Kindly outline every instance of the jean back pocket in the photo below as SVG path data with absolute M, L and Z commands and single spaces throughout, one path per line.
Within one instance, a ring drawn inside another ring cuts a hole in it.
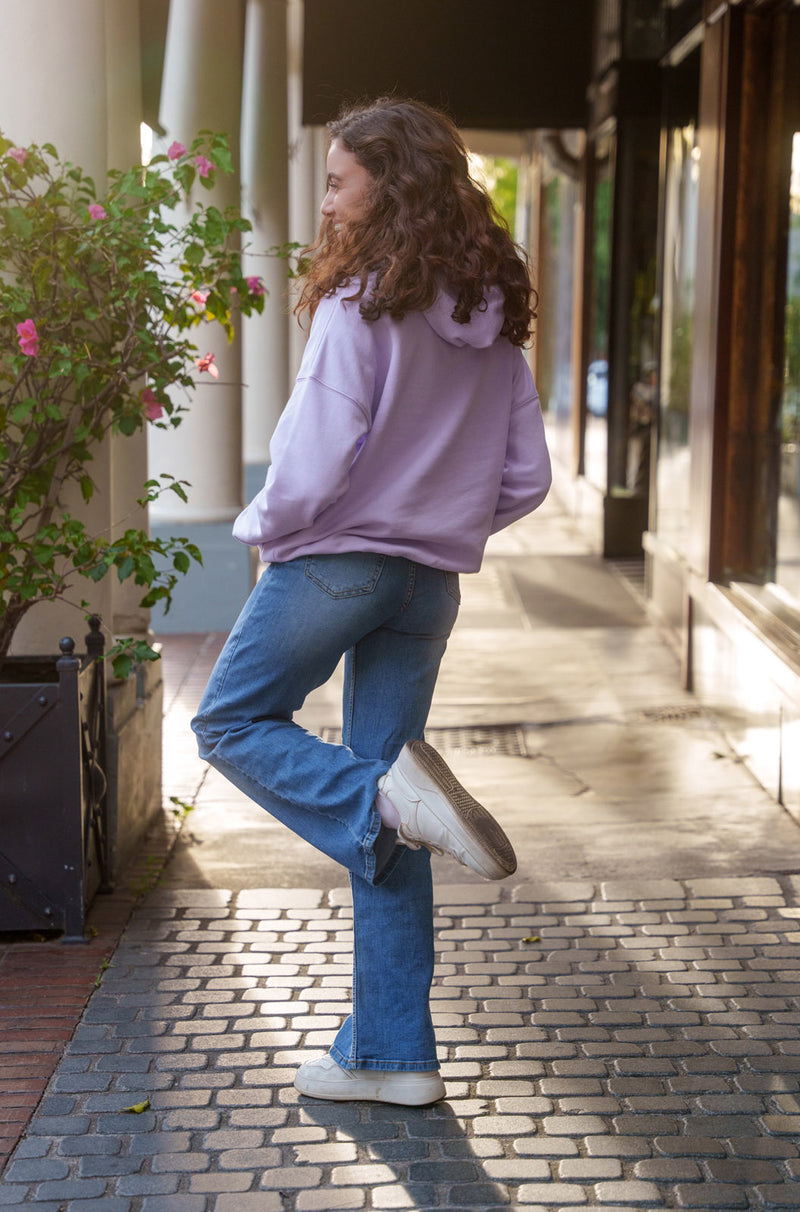
M 346 598 L 367 595 L 375 590 L 387 558 L 384 554 L 354 552 L 356 553 L 314 555 L 306 557 L 305 574 L 307 578 L 333 598 Z

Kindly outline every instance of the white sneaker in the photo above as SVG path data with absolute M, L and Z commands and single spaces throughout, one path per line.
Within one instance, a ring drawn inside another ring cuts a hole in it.
M 379 782 L 379 789 L 392 802 L 402 820 L 397 830 L 398 840 L 413 848 L 423 846 L 437 854 L 448 854 L 486 879 L 501 879 L 513 874 L 517 865 L 513 847 L 502 829 L 489 812 L 462 787 L 437 751 L 422 740 L 412 740 L 406 744 L 395 762 Z
M 436 1102 L 445 1095 L 445 1086 L 438 1071 L 413 1072 L 409 1071 L 382 1071 L 366 1069 L 345 1070 L 329 1055 L 302 1064 L 295 1075 L 294 1086 L 302 1094 L 316 1098 L 339 1101 L 364 1100 L 413 1106 L 421 1106 Z

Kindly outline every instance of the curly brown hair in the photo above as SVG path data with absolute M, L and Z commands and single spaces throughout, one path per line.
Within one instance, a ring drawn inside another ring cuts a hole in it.
M 431 307 L 443 286 L 455 297 L 454 321 L 467 324 L 474 309 L 483 310 L 485 288 L 496 285 L 504 296 L 504 323 L 501 334 L 520 347 L 528 341 L 535 313 L 535 299 L 526 258 L 513 240 L 485 190 L 470 177 L 466 148 L 453 122 L 443 113 L 417 101 L 386 97 L 347 109 L 327 125 L 330 137 L 355 156 L 371 177 L 364 214 L 336 232 L 330 219 L 324 218 L 317 239 L 309 248 L 302 290 L 295 312 L 313 315 L 321 299 L 349 282 L 360 283 L 349 299 L 360 300 L 360 313 L 370 322 L 386 312 L 395 319 Z

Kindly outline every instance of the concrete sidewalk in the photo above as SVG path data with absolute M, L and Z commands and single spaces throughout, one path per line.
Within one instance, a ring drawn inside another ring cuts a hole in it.
M 447 655 L 431 719 L 432 734 L 457 772 L 502 820 L 518 849 L 519 871 L 503 884 L 484 884 L 453 863 L 437 861 L 438 961 L 434 1008 L 448 1098 L 430 1109 L 319 1102 L 297 1096 L 290 1081 L 296 1064 L 325 1050 L 348 1009 L 351 936 L 349 898 L 338 869 L 269 820 L 197 763 L 187 725 L 222 637 L 170 637 L 166 644 L 165 793 L 194 804 L 159 883 L 136 909 L 0 1182 L 0 1206 L 143 1212 L 314 1212 L 318 1209 L 472 1208 L 800 1208 L 800 878 L 800 828 L 736 762 L 716 724 L 680 688 L 677 663 L 622 576 L 590 555 L 553 501 L 538 514 L 494 539 L 482 574 L 465 580 L 463 612 Z M 339 713 L 335 680 L 304 708 L 304 722 L 334 739 Z
M 492 538 L 481 574 L 462 578 L 462 611 L 445 655 L 427 733 L 468 787 L 499 817 L 518 850 L 520 881 L 546 878 L 603 880 L 631 876 L 703 876 L 800 870 L 800 831 L 792 818 L 758 786 L 729 748 L 717 724 L 681 686 L 679 660 L 647 617 L 633 580 L 594 556 L 556 502 L 548 500 L 539 512 Z M 292 885 L 328 889 L 342 883 L 337 867 L 289 832 L 197 760 L 189 723 L 225 636 L 171 636 L 165 646 L 168 686 L 165 768 L 168 792 L 194 805 L 166 874 L 166 886 L 240 889 Z M 299 719 L 327 739 L 337 739 L 341 717 L 339 676 L 309 699 Z M 441 882 L 482 882 L 454 862 L 435 861 Z

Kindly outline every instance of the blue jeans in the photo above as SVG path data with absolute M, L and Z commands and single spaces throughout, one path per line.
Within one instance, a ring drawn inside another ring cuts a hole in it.
M 382 826 L 375 804 L 377 785 L 408 739 L 422 737 L 442 656 L 459 608 L 458 575 L 383 554 L 353 553 L 302 557 L 268 567 L 244 607 L 217 662 L 193 724 L 201 756 L 250 797 L 296 833 L 349 870 L 353 895 L 354 925 L 353 1010 L 336 1037 L 330 1053 L 345 1068 L 424 1071 L 439 1068 L 428 1000 L 434 965 L 432 886 L 429 851 L 396 846 L 387 862 L 376 871 L 375 843 Z M 292 721 L 310 691 L 327 681 L 345 653 L 342 745 L 327 744 Z

